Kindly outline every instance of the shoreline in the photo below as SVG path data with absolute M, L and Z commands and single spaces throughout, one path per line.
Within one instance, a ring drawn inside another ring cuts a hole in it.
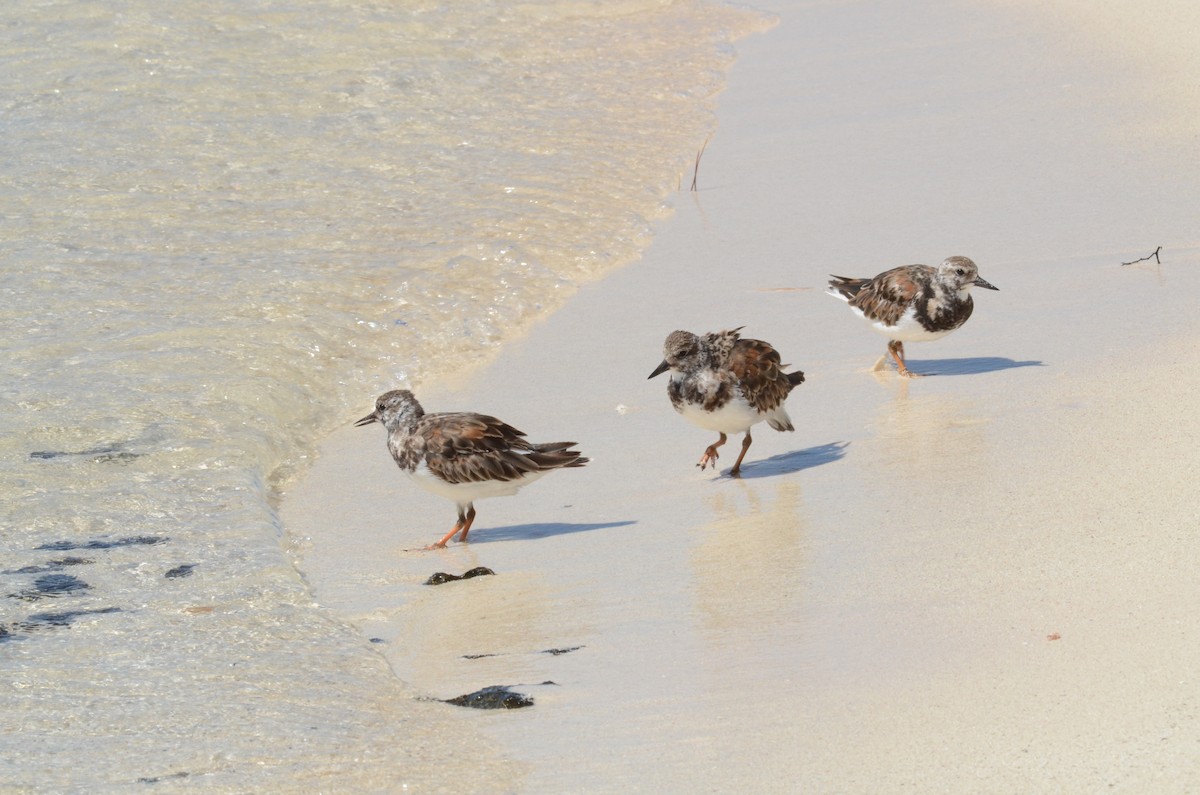
M 401 481 L 377 427 L 334 433 L 308 475 L 285 495 L 280 512 L 316 601 L 361 629 L 410 688 L 443 699 L 495 684 L 528 685 L 537 706 L 497 716 L 463 709 L 448 716 L 530 770 L 511 784 L 517 791 L 714 789 L 795 782 L 818 788 L 1096 789 L 1101 786 L 1198 785 L 1186 755 L 1200 737 L 1188 662 L 1197 651 L 1187 606 L 1200 594 L 1183 568 L 1197 550 L 1188 532 L 1198 423 L 1185 409 L 1197 380 L 1191 303 L 1200 251 L 1185 218 L 1197 195 L 1195 174 L 1182 167 L 1151 190 L 1135 180 L 1140 168 L 1173 162 L 1153 129 L 1132 150 L 1120 122 L 1141 108 L 1128 92 L 1100 105 L 1112 76 L 1098 51 L 1066 58 L 1049 47 L 1053 26 L 1030 32 L 1027 19 L 991 6 L 924 9 L 901 20 L 885 7 L 763 5 L 783 23 L 740 44 L 695 193 L 681 193 L 642 260 L 582 290 L 463 384 L 424 384 L 418 397 L 429 411 L 467 409 L 498 415 L 538 440 L 576 439 L 591 465 L 554 474 L 511 499 L 482 501 L 470 544 L 416 553 L 450 527 L 452 506 Z M 646 381 L 672 328 L 706 331 L 743 325 L 809 376 L 787 403 L 798 431 L 780 435 L 760 425 L 740 480 L 696 472 L 693 463 L 711 437 L 672 413 L 660 381 Z M 1000 292 L 976 295 L 975 316 L 948 338 L 909 349 L 914 366 L 944 374 L 911 382 L 867 372 L 885 343 L 821 290 L 829 271 L 857 276 L 953 254 L 970 255 Z M 483 564 L 498 575 L 434 587 L 420 585 L 434 570 L 458 573 Z M 954 73 L 934 61 L 945 40 L 961 41 L 967 53 Z M 1121 267 L 1162 243 L 1167 265 Z M 1025 138 L 997 125 L 1012 115 L 1035 130 Z

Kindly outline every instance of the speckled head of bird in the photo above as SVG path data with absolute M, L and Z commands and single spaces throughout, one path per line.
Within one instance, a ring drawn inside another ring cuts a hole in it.
M 408 390 L 393 390 L 379 396 L 376 401 L 374 411 L 357 421 L 355 425 L 360 426 L 378 422 L 390 429 L 396 426 L 405 418 L 411 416 L 420 417 L 424 412 L 412 392 Z
M 700 339 L 695 333 L 679 330 L 670 333 L 667 337 L 664 344 L 664 359 L 650 375 L 649 378 L 654 378 L 669 369 L 681 369 L 682 365 L 697 355 L 700 350 Z
M 937 277 L 959 291 L 969 290 L 972 285 L 992 290 L 999 289 L 979 276 L 977 265 L 969 258 L 962 256 L 953 256 L 946 259 L 938 266 Z

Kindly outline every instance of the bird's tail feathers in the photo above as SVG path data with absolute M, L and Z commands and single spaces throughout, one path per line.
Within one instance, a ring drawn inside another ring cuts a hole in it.
M 789 416 L 784 409 L 781 407 L 769 415 L 766 419 L 770 427 L 777 431 L 794 431 L 795 429 Z
M 540 452 L 547 453 L 564 451 L 578 443 L 575 442 L 555 442 L 551 443 L 540 443 L 530 445 L 535 452 Z
M 831 274 L 831 280 L 829 281 L 826 293 L 841 300 L 848 302 L 854 298 L 869 280 L 865 279 L 839 276 Z
M 588 463 L 589 459 L 582 456 L 581 452 L 576 450 L 567 450 L 562 448 L 575 444 L 571 443 L 551 443 L 547 445 L 537 445 L 538 448 L 547 447 L 554 448 L 547 450 L 540 449 L 525 456 L 527 460 L 536 465 L 539 470 L 547 470 L 561 468 L 581 467 Z

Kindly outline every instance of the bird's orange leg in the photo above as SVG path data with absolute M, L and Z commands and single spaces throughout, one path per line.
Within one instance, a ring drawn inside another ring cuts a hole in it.
M 730 476 L 738 476 L 740 473 L 740 467 L 743 459 L 752 442 L 751 433 L 747 431 L 742 441 L 742 445 L 740 454 L 732 469 L 730 471 Z
M 888 350 L 897 363 L 899 375 L 905 377 L 920 377 L 921 374 L 916 373 L 908 369 L 904 360 L 904 351 L 903 342 L 898 340 L 893 340 L 888 342 Z
M 697 464 L 702 470 L 711 463 L 712 467 L 716 470 L 716 462 L 719 457 L 716 448 L 720 447 L 726 442 L 727 438 L 726 434 L 722 432 L 718 441 L 709 446 Z
M 468 510 L 465 519 L 465 524 L 463 524 L 459 541 L 465 543 L 467 539 L 467 535 L 473 523 L 476 513 L 473 503 L 468 505 Z
M 461 508 L 458 513 L 458 519 L 452 530 L 443 537 L 437 542 L 425 548 L 432 549 L 445 548 L 449 540 L 461 531 L 463 541 L 466 537 L 466 533 L 469 529 L 475 515 L 473 504 L 471 504 L 469 513 L 465 515 Z

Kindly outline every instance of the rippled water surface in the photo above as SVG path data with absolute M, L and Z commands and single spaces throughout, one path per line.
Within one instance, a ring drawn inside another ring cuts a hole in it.
M 581 285 L 636 257 L 712 125 L 711 102 L 731 58 L 730 42 L 762 21 L 748 13 L 694 0 L 491 2 L 130 2 L 43 2 L 12 6 L 0 14 L 0 345 L 0 663 L 6 672 L 0 690 L 0 779 L 8 786 L 50 790 L 204 783 L 231 789 L 392 786 L 398 781 L 441 780 L 458 763 L 437 739 L 437 715 L 411 695 L 360 637 L 315 607 L 286 554 L 272 503 L 273 488 L 296 471 L 324 431 L 359 415 L 379 390 L 476 364 Z M 481 752 L 468 775 L 515 773 Z

